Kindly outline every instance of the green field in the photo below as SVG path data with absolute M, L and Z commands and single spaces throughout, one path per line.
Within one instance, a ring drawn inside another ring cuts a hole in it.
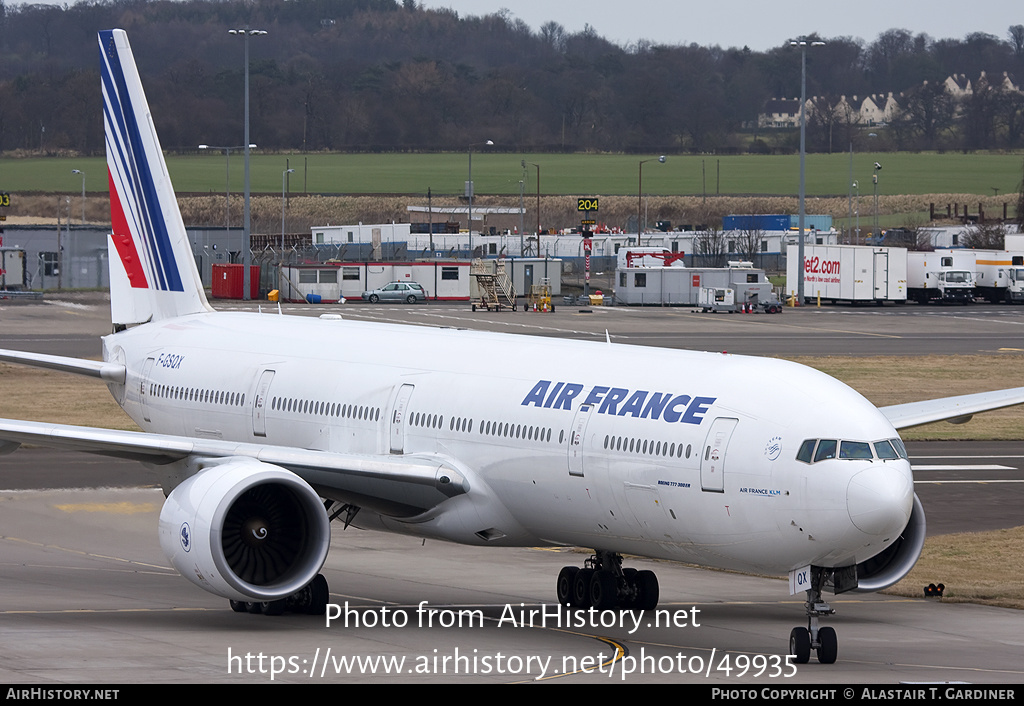
M 362 154 L 262 155 L 256 152 L 251 159 L 252 191 L 279 194 L 285 162 L 296 171 L 290 175 L 290 192 L 345 194 L 376 193 L 425 194 L 428 188 L 438 194 L 462 193 L 467 175 L 467 154 Z M 878 187 L 879 195 L 944 193 L 989 195 L 1016 192 L 1021 181 L 1023 154 L 864 153 L 854 155 L 854 180 L 859 181 L 862 200 L 873 196 L 872 173 L 875 160 L 883 164 Z M 477 194 L 518 195 L 523 160 L 541 165 L 541 193 L 548 195 L 628 195 L 637 193 L 639 160 L 648 158 L 637 155 L 524 154 L 473 152 L 473 173 Z M 643 167 L 643 191 L 653 195 L 756 194 L 794 195 L 798 190 L 799 160 L 797 155 L 777 156 L 740 155 L 736 156 L 669 156 L 665 164 L 650 161 Z M 104 158 L 53 158 L 0 159 L 0 191 L 18 192 L 33 191 L 76 193 L 82 188 L 79 176 L 71 173 L 72 168 L 86 171 L 86 190 L 96 192 L 107 190 Z M 177 191 L 222 193 L 226 186 L 226 160 L 222 153 L 168 157 L 168 166 Z M 819 155 L 807 155 L 807 193 L 812 196 L 847 195 L 850 169 L 849 154 Z M 231 192 L 239 192 L 243 182 L 243 156 L 232 152 L 230 168 Z M 536 169 L 529 165 L 525 174 L 527 195 L 536 193 Z

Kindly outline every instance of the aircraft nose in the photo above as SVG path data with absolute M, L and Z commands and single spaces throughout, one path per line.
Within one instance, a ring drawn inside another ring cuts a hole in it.
M 891 535 L 901 532 L 909 520 L 913 504 L 913 483 L 909 468 L 905 470 L 893 464 L 874 464 L 852 476 L 847 491 L 847 502 L 850 518 L 856 527 L 867 534 L 875 536 Z

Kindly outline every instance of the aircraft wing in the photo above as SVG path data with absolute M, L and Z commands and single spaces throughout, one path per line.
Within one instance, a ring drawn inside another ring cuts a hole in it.
M 422 513 L 449 498 L 469 492 L 469 479 L 451 459 L 431 454 L 410 454 L 401 456 L 345 454 L 278 446 L 246 443 L 16 420 L 0 419 L 0 453 L 8 453 L 25 443 L 131 459 L 158 465 L 163 465 L 191 458 L 202 468 L 204 459 L 249 458 L 288 469 L 301 477 L 324 497 L 360 504 L 383 514 L 405 516 Z
M 124 365 L 117 363 L 87 360 L 75 358 L 10 350 L 0 348 L 0 361 L 27 365 L 94 377 L 110 382 L 124 384 L 126 377 L 126 369 Z
M 930 400 L 878 408 L 898 430 L 932 422 L 945 420 L 954 423 L 966 423 L 974 414 L 1024 403 L 1024 387 Z

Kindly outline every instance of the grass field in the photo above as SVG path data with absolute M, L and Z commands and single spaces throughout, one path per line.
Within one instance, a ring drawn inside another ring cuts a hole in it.
M 255 152 L 251 160 L 251 180 L 253 192 L 280 193 L 284 168 L 291 167 L 290 188 L 291 193 L 365 194 L 370 193 L 425 194 L 428 188 L 437 194 L 462 194 L 469 166 L 466 153 L 423 154 L 361 154 L 263 155 Z M 929 194 L 934 193 L 991 195 L 1015 192 L 1021 182 L 1024 154 L 863 153 L 854 155 L 853 179 L 859 182 L 862 215 L 872 208 L 874 161 L 881 163 L 878 194 Z M 542 195 L 635 195 L 638 190 L 639 161 L 658 155 L 521 154 L 473 152 L 473 174 L 477 194 L 518 195 L 523 177 L 527 198 L 537 190 L 535 163 L 540 165 Z M 775 194 L 790 195 L 798 193 L 799 165 L 798 155 L 669 156 L 664 165 L 652 160 L 643 167 L 643 192 L 653 195 Z M 107 191 L 105 158 L 52 158 L 0 158 L 0 192 L 42 191 L 75 194 L 81 191 L 81 179 L 71 171 L 77 168 L 86 172 L 86 189 L 91 192 Z M 224 193 L 228 177 L 224 154 L 168 156 L 168 167 L 177 192 Z M 806 193 L 813 196 L 847 195 L 851 163 L 848 154 L 815 154 L 806 156 Z M 230 161 L 231 192 L 238 193 L 243 186 L 243 158 L 233 151 Z

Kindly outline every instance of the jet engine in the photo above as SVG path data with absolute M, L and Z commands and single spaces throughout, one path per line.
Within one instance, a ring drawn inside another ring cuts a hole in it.
M 238 601 L 271 601 L 285 598 L 305 587 L 315 578 L 326 558 L 330 539 L 329 519 L 317 493 L 297 475 L 283 468 L 251 459 L 233 458 L 207 468 L 178 485 L 169 495 L 161 511 L 159 526 L 161 547 L 176 570 L 193 583 L 216 595 Z
M 911 515 L 907 525 L 898 538 L 887 548 L 875 556 L 856 565 L 858 586 L 855 590 L 861 592 L 879 591 L 896 583 L 909 573 L 915 564 L 922 550 L 926 532 L 926 524 L 923 506 L 915 493 Z

